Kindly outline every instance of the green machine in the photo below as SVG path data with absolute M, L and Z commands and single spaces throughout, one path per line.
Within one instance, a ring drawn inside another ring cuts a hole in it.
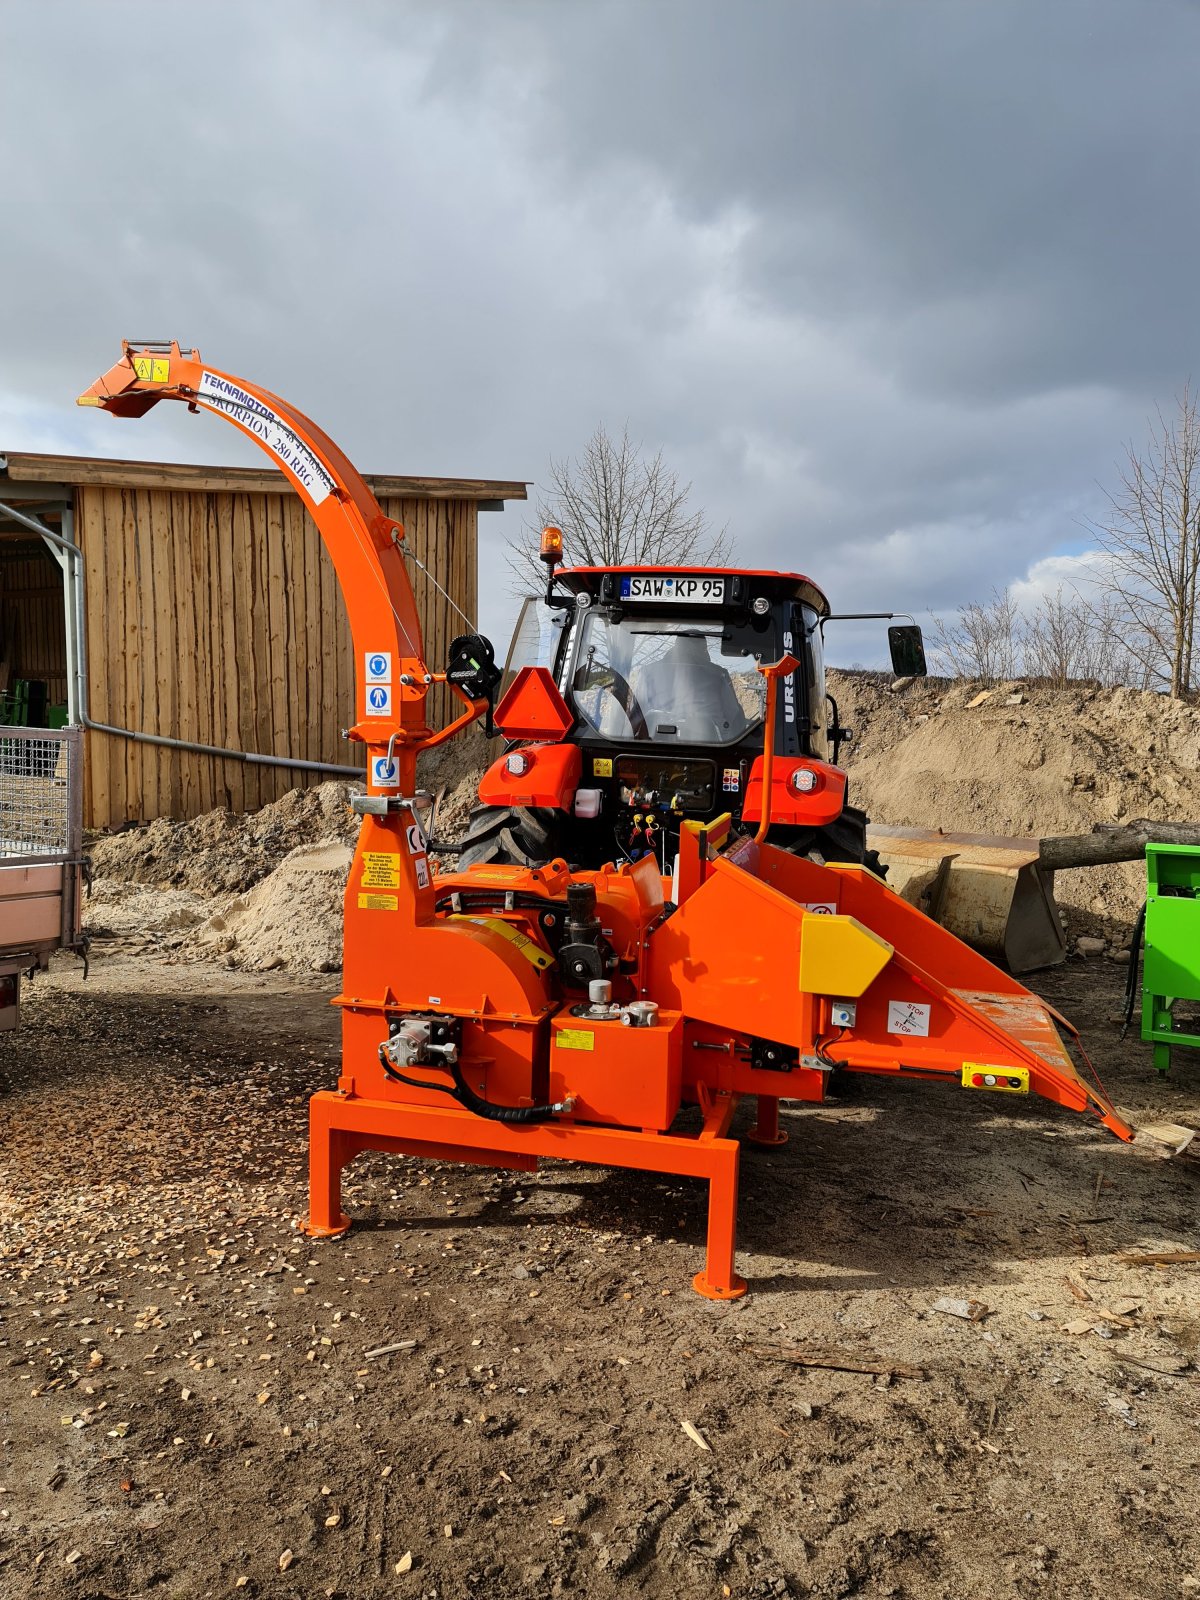
M 1147 890 L 1143 968 L 1142 1039 L 1154 1043 L 1154 1067 L 1163 1074 L 1169 1070 L 1171 1045 L 1178 1044 L 1200 1047 L 1200 1030 L 1200 1015 L 1193 1021 L 1175 1018 L 1174 1009 L 1178 1001 L 1200 1002 L 1200 846 L 1151 842 L 1146 846 Z M 1136 963 L 1136 940 L 1131 959 Z

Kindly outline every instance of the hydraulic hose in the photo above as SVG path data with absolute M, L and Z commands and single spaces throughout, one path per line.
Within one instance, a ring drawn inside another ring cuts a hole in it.
M 1141 948 L 1144 932 L 1147 908 L 1144 901 L 1135 922 L 1131 943 L 1126 981 L 1124 1015 L 1121 1039 L 1124 1040 L 1130 1027 L 1135 1009 Z
M 382 1045 L 379 1051 L 379 1061 L 387 1078 L 409 1086 L 447 1094 L 472 1113 L 484 1119 L 509 1124 L 532 1124 L 544 1122 L 554 1115 L 570 1110 L 572 1102 L 568 1101 L 538 1106 L 520 1107 L 499 1106 L 477 1095 L 465 1081 L 458 1062 L 447 1063 L 444 1070 L 450 1073 L 454 1081 L 452 1086 L 411 1077 L 401 1072 L 387 1060 Z
M 464 1108 L 485 1119 L 502 1123 L 521 1124 L 541 1123 L 558 1113 L 570 1109 L 568 1102 L 526 1107 L 507 1107 L 495 1105 L 474 1093 L 462 1077 L 460 1066 L 456 1061 L 449 1068 L 455 1081 L 455 1088 L 449 1092 Z

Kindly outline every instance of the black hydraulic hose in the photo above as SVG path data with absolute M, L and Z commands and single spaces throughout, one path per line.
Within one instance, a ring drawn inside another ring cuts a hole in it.
M 449 1069 L 455 1082 L 453 1097 L 468 1110 L 484 1119 L 503 1123 L 530 1124 L 543 1122 L 565 1108 L 562 1104 L 521 1107 L 506 1107 L 493 1104 L 474 1093 L 466 1083 L 458 1063 L 454 1061 Z
M 566 1103 L 524 1107 L 507 1107 L 494 1104 L 474 1093 L 466 1083 L 457 1062 L 449 1063 L 445 1068 L 454 1080 L 453 1086 L 410 1077 L 401 1072 L 388 1061 L 381 1045 L 379 1052 L 379 1060 L 386 1077 L 412 1087 L 440 1092 L 448 1095 L 474 1114 L 486 1120 L 512 1124 L 531 1124 L 540 1123 L 568 1108 Z
M 1135 923 L 1131 942 L 1126 980 L 1124 1015 L 1121 1039 L 1125 1038 L 1131 1025 L 1136 1004 L 1141 947 L 1143 938 L 1146 918 L 1147 906 L 1145 901 L 1140 909 Z

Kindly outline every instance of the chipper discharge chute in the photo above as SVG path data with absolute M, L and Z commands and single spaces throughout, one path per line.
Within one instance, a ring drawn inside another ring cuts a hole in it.
M 777 1144 L 779 1099 L 819 1102 L 835 1069 L 931 1079 L 971 1091 L 1039 1094 L 1069 1109 L 1091 1112 L 1121 1138 L 1130 1134 L 1107 1100 L 1078 1076 L 1049 1011 L 1030 993 L 906 903 L 861 863 L 827 866 L 771 845 L 765 818 L 754 836 L 736 836 L 727 817 L 680 826 L 677 873 L 667 877 L 655 855 L 580 872 L 558 858 L 536 867 L 493 863 L 440 874 L 431 863 L 415 777 L 416 754 L 491 710 L 496 677 L 490 646 L 475 635 L 454 641 L 445 673 L 427 669 L 399 525 L 384 516 L 353 466 L 304 416 L 262 388 L 213 370 L 175 344 L 126 352 L 82 400 L 119 414 L 138 415 L 164 397 L 222 414 L 271 454 L 309 507 L 341 578 L 360 671 L 351 737 L 367 746 L 366 790 L 353 801 L 363 819 L 345 897 L 342 1070 L 336 1086 L 310 1101 L 310 1233 L 329 1236 L 346 1230 L 339 1185 L 344 1165 L 367 1148 L 532 1171 L 546 1156 L 690 1176 L 709 1182 L 707 1256 L 695 1288 L 722 1300 L 745 1292 L 734 1266 L 739 1145 L 728 1133 L 740 1096 L 757 1097 L 756 1140 Z M 494 710 L 501 731 L 569 725 L 571 716 L 551 673 L 531 667 Z M 764 731 L 764 787 L 770 789 L 775 688 L 796 666 L 787 654 L 758 662 L 768 689 Z M 428 687 L 446 681 L 465 706 L 456 723 L 435 733 L 424 717 Z M 699 1128 L 675 1126 L 685 1104 L 700 1107 Z

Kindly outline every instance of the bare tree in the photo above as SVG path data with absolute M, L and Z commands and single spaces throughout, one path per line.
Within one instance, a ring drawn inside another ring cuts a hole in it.
M 954 676 L 991 683 L 1021 675 L 1043 680 L 1056 688 L 1066 688 L 1071 682 L 1090 681 L 1109 687 L 1122 683 L 1146 689 L 1154 682 L 1144 663 L 1147 642 L 1139 636 L 1122 601 L 1109 592 L 1086 597 L 1071 583 L 1043 595 L 1032 611 L 1022 615 L 1009 591 L 994 591 L 991 603 L 966 605 L 952 622 L 934 617 L 934 648 L 942 665 Z
M 1124 605 L 1113 595 L 1105 592 L 1089 600 L 1072 585 L 1060 585 L 1054 594 L 1044 593 L 1037 607 L 1025 618 L 1021 636 L 1024 670 L 1029 676 L 1046 680 L 1054 688 L 1065 688 L 1071 681 L 1094 681 L 1108 688 L 1123 683 L 1146 688 L 1146 675 L 1131 647 L 1132 632 Z
M 934 617 L 934 648 L 950 675 L 990 683 L 1017 675 L 1020 649 L 1020 618 L 1017 604 L 1008 587 L 1001 591 L 993 589 L 991 602 L 984 604 L 974 602 L 964 607 L 952 621 Z
M 548 493 L 536 503 L 537 526 L 528 526 L 511 543 L 510 566 L 521 594 L 542 588 L 546 573 L 537 555 L 541 527 L 548 523 L 563 529 L 565 564 L 603 566 L 654 564 L 674 566 L 727 564 L 732 555 L 732 541 L 724 528 L 714 533 L 702 511 L 688 509 L 689 484 L 683 484 L 664 462 L 661 450 L 648 459 L 630 438 L 627 426 L 616 440 L 600 424 L 575 462 L 550 460 Z
M 1197 684 L 1196 610 L 1200 577 L 1200 408 L 1189 386 L 1184 387 L 1170 421 L 1159 410 L 1151 423 L 1149 440 L 1141 454 L 1128 445 L 1117 491 L 1109 495 L 1109 516 L 1092 530 L 1109 560 L 1108 590 L 1120 603 L 1130 620 L 1129 647 L 1150 674 L 1176 697 L 1183 697 Z

